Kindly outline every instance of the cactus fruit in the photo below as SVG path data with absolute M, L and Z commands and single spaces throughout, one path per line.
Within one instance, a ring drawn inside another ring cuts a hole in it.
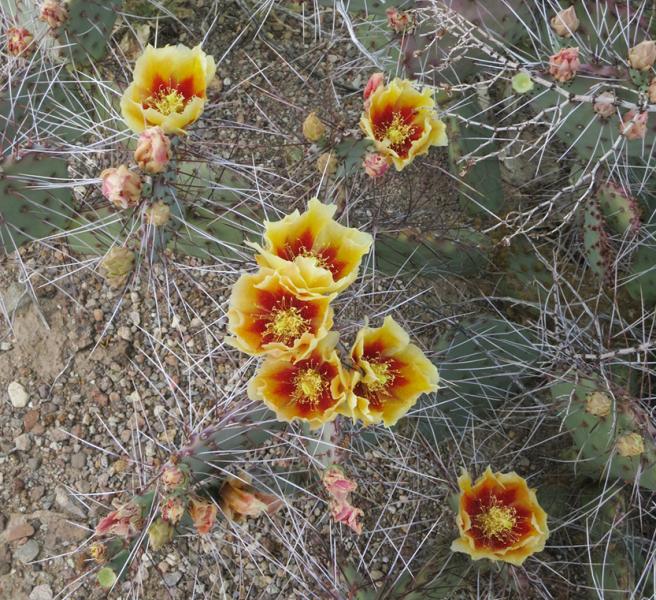
M 613 254 L 608 240 L 608 236 L 604 228 L 604 218 L 599 208 L 599 204 L 596 197 L 592 196 L 588 198 L 583 207 L 584 214 L 583 221 L 583 232 L 584 250 L 587 262 L 593 272 L 606 281 L 610 276 L 613 259 Z
M 68 187 L 61 186 L 60 182 L 67 179 L 67 163 L 63 159 L 34 150 L 26 154 L 21 159 L 11 158 L 5 159 L 0 165 L 0 248 L 9 253 L 27 241 L 43 238 L 60 232 L 64 229 L 72 211 L 72 194 Z
M 638 202 L 624 191 L 620 185 L 610 182 L 600 185 L 597 191 L 597 197 L 599 206 L 607 225 L 612 232 L 616 235 L 634 237 L 639 231 L 641 226 L 640 209 Z
M 652 491 L 656 491 L 656 447 L 653 428 L 650 424 L 649 416 L 638 402 L 618 391 L 615 396 L 594 377 L 579 376 L 577 384 L 560 380 L 551 387 L 552 396 L 563 414 L 565 427 L 570 431 L 577 450 L 576 466 L 584 472 L 595 474 L 603 480 L 607 474 L 641 486 Z

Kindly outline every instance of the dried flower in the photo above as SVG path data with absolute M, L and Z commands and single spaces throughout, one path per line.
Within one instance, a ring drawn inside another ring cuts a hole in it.
M 111 512 L 98 523 L 95 531 L 96 535 L 101 536 L 114 535 L 128 539 L 137 533 L 143 524 L 142 511 L 141 507 L 132 501 L 120 506 L 117 510 Z
M 612 407 L 612 402 L 608 395 L 602 392 L 595 391 L 589 394 L 586 398 L 586 404 L 585 411 L 588 413 L 598 417 L 605 417 L 609 415 Z
M 7 29 L 7 52 L 14 56 L 22 55 L 26 57 L 32 54 L 33 50 L 34 50 L 33 37 L 29 30 L 21 27 L 11 27 Z
M 340 522 L 348 526 L 359 535 L 362 533 L 362 524 L 357 520 L 365 514 L 362 510 L 351 505 L 350 498 L 350 494 L 357 489 L 357 484 L 346 477 L 342 468 L 336 465 L 331 465 L 324 473 L 322 477 L 322 482 L 330 497 L 329 502 L 330 511 L 335 522 Z
M 50 28 L 55 29 L 64 24 L 68 18 L 68 10 L 66 5 L 60 0 L 44 0 L 40 6 L 39 19 L 47 23 Z
M 213 527 L 216 519 L 217 511 L 217 507 L 213 502 L 196 497 L 191 497 L 188 509 L 197 532 L 201 535 L 207 534 Z
M 180 497 L 169 497 L 161 504 L 161 515 L 164 520 L 174 525 L 175 525 L 180 521 L 184 514 L 186 508 L 186 504 Z
M 337 165 L 337 161 L 333 154 L 329 152 L 321 154 L 318 159 L 316 164 L 318 172 L 322 174 L 329 175 L 333 175 L 336 171 Z
M 243 472 L 238 478 L 229 477 L 221 491 L 221 509 L 229 520 L 240 521 L 247 517 L 257 517 L 264 513 L 272 514 L 278 511 L 283 505 L 282 501 L 276 496 L 261 492 L 253 487 L 250 482 L 250 477 Z
M 642 71 L 648 70 L 653 66 L 656 61 L 656 42 L 650 40 L 646 40 L 629 49 L 629 56 L 628 58 L 631 68 Z
M 549 66 L 549 72 L 551 76 L 558 81 L 563 83 L 572 79 L 576 74 L 580 67 L 579 52 L 579 47 L 563 48 L 558 52 L 550 57 Z
M 386 158 L 379 154 L 375 153 L 367 153 L 363 162 L 363 166 L 367 175 L 373 179 L 383 177 L 389 168 L 389 164 L 386 159 Z
M 626 458 L 631 457 L 638 456 L 644 453 L 645 449 L 643 437 L 637 433 L 629 433 L 618 437 L 616 444 L 616 449 L 619 455 Z
M 594 112 L 602 119 L 608 119 L 614 115 L 616 111 L 614 104 L 615 100 L 615 95 L 611 92 L 603 92 L 597 97 L 593 106 Z
M 529 73 L 525 71 L 521 71 L 514 76 L 511 81 L 512 87 L 514 91 L 521 94 L 526 93 L 530 91 L 534 88 L 534 84 L 532 79 Z
M 306 139 L 311 142 L 315 142 L 322 138 L 326 130 L 326 127 L 318 117 L 315 112 L 311 112 L 305 119 L 302 127 L 303 133 Z
M 89 546 L 89 556 L 98 564 L 104 564 L 107 560 L 107 548 L 105 544 L 101 542 L 95 542 Z
M 377 72 L 371 75 L 364 89 L 363 96 L 365 104 L 376 90 L 384 84 L 385 76 L 383 72 Z
M 164 226 L 169 221 L 171 212 L 169 205 L 162 201 L 157 201 L 146 210 L 146 220 L 148 224 L 158 227 Z
M 164 132 L 161 127 L 149 127 L 140 134 L 134 156 L 135 161 L 140 168 L 145 172 L 151 174 L 155 174 L 163 172 L 166 168 L 171 158 L 171 141 Z
M 164 487 L 169 490 L 179 488 L 185 485 L 188 481 L 188 473 L 179 466 L 178 465 L 168 463 L 164 468 L 160 477 L 160 480 Z
M 625 136 L 629 141 L 645 139 L 644 138 L 646 134 L 648 115 L 647 111 L 636 114 L 634 110 L 629 110 L 623 117 L 619 127 L 620 133 Z
M 202 114 L 206 100 L 207 87 L 215 76 L 215 63 L 213 57 L 206 55 L 198 45 L 191 49 L 179 43 L 176 47 L 168 45 L 162 48 L 154 48 L 149 44 L 135 63 L 132 82 L 121 98 L 121 111 L 126 124 L 134 131 L 139 133 L 152 126 L 159 126 L 166 134 L 180 134 Z
M 569 8 L 562 10 L 555 16 L 551 19 L 551 27 L 556 33 L 558 35 L 562 37 L 571 37 L 572 34 L 577 31 L 579 24 L 579 19 L 577 18 L 575 8 L 571 5 Z
M 547 525 L 547 515 L 539 504 L 534 490 L 529 488 L 525 480 L 515 473 L 493 473 L 489 467 L 473 486 L 469 475 L 466 471 L 458 480 L 460 490 L 459 511 L 457 519 L 460 537 L 453 542 L 451 547 L 453 551 L 468 553 L 474 561 L 485 558 L 495 561 L 502 561 L 519 566 L 531 555 L 544 549 L 549 533 Z
M 101 262 L 101 266 L 108 284 L 112 287 L 120 287 L 124 285 L 133 267 L 135 257 L 133 252 L 126 248 L 122 247 L 112 247 Z
M 118 209 L 127 209 L 135 206 L 139 203 L 141 194 L 141 179 L 138 173 L 131 171 L 126 165 L 121 165 L 117 168 L 109 168 L 104 170 L 100 175 L 102 182 L 102 194 Z
M 388 22 L 388 26 L 397 34 L 406 33 L 411 33 L 414 29 L 416 25 L 414 15 L 408 11 L 400 11 L 393 7 L 386 10 L 386 14 Z
M 160 549 L 172 540 L 174 532 L 174 528 L 166 521 L 161 518 L 157 518 L 150 526 L 148 529 L 150 547 L 155 551 Z

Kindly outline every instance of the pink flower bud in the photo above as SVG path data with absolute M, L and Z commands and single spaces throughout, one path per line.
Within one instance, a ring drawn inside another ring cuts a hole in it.
M 33 51 L 34 47 L 32 34 L 27 29 L 20 27 L 10 27 L 7 31 L 7 50 L 9 54 L 16 56 L 20 55 L 29 56 Z
M 388 21 L 388 25 L 395 33 L 400 34 L 406 32 L 410 33 L 414 30 L 415 24 L 414 16 L 409 11 L 399 11 L 395 8 L 388 8 L 386 11 Z
M 189 513 L 197 532 L 201 535 L 207 534 L 212 528 L 215 522 L 217 513 L 217 506 L 213 503 L 209 501 L 201 499 L 197 497 L 192 497 L 188 506 Z
M 124 164 L 116 168 L 109 168 L 104 170 L 100 176 L 102 180 L 102 194 L 118 209 L 126 209 L 137 205 L 140 199 L 141 189 L 141 179 L 138 174 L 128 169 Z
M 616 109 L 614 105 L 615 97 L 612 92 L 604 92 L 598 96 L 593 106 L 594 112 L 602 119 L 607 119 L 615 115 Z
M 96 528 L 95 532 L 97 536 L 115 535 L 126 539 L 135 535 L 143 524 L 142 512 L 141 507 L 132 502 L 130 502 L 119 507 L 117 510 L 113 511 L 99 522 Z
M 628 57 L 631 68 L 638 70 L 645 71 L 651 68 L 656 61 L 656 42 L 650 40 L 646 40 L 629 49 L 629 57 Z
M 640 113 L 636 116 L 635 111 L 631 110 L 625 114 L 619 127 L 621 134 L 625 136 L 629 140 L 637 140 L 644 139 L 647 127 L 648 113 L 644 112 Z
M 47 23 L 51 29 L 55 29 L 59 27 L 64 23 L 65 23 L 68 17 L 68 10 L 64 3 L 59 0 L 44 0 L 40 8 L 39 19 Z
M 137 147 L 134 153 L 135 161 L 142 170 L 147 173 L 152 174 L 160 173 L 164 171 L 171 158 L 171 141 L 160 127 L 152 127 L 143 131 L 139 137 Z
M 568 8 L 560 11 L 556 16 L 551 19 L 551 27 L 560 37 L 570 37 L 578 28 L 580 24 L 573 5 Z
M 363 164 L 366 174 L 370 177 L 375 179 L 383 176 L 388 171 L 389 165 L 384 157 L 379 154 L 373 153 L 368 153 L 365 157 Z
M 374 92 L 380 87 L 384 84 L 385 75 L 381 72 L 378 72 L 371 75 L 365 87 L 363 94 L 364 100 L 367 101 Z
M 351 505 L 349 495 L 357 489 L 357 484 L 346 477 L 343 470 L 338 465 L 332 465 L 323 473 L 322 482 L 330 497 L 329 502 L 329 507 L 334 521 L 343 523 L 349 527 L 359 535 L 362 531 L 362 524 L 358 522 L 358 518 L 364 515 L 362 510 Z
M 576 74 L 580 67 L 579 54 L 579 50 L 577 46 L 572 48 L 565 48 L 550 57 L 549 68 L 549 73 L 558 81 L 563 83 L 572 79 Z

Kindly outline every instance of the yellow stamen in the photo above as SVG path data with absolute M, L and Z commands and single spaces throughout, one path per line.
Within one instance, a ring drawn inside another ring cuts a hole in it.
M 504 506 L 494 502 L 487 510 L 476 517 L 476 522 L 485 536 L 489 539 L 494 538 L 502 540 L 508 537 L 514 528 L 517 522 L 517 518 L 516 509 L 512 506 Z
M 150 107 L 154 108 L 163 115 L 168 115 L 180 112 L 184 109 L 185 103 L 185 98 L 178 90 L 161 90 L 147 99 L 146 104 Z
M 369 365 L 377 380 L 368 384 L 367 385 L 368 389 L 374 391 L 383 390 L 395 380 L 395 373 L 391 370 L 388 362 L 383 361 L 381 362 L 370 362 Z
M 309 368 L 298 374 L 294 380 L 295 390 L 292 398 L 297 402 L 309 404 L 313 407 L 318 405 L 320 397 L 326 385 L 320 373 L 313 368 Z
M 288 344 L 300 337 L 308 328 L 307 320 L 303 317 L 299 309 L 295 307 L 281 308 L 274 311 L 271 319 L 265 328 L 265 332 L 274 337 L 276 341 Z
M 384 132 L 383 137 L 389 140 L 392 146 L 398 146 L 403 144 L 413 133 L 415 128 L 410 124 L 406 124 L 401 115 L 398 112 L 393 114 L 393 120 Z

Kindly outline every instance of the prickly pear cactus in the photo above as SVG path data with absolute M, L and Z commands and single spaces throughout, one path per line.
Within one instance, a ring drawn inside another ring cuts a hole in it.
M 622 236 L 634 237 L 639 231 L 641 226 L 640 209 L 638 202 L 618 185 L 611 182 L 600 185 L 597 191 L 598 204 L 608 227 L 612 233 Z
M 620 391 L 614 394 L 595 377 L 579 376 L 577 382 L 559 381 L 551 387 L 552 397 L 562 412 L 565 426 L 571 434 L 577 451 L 576 468 L 603 479 L 608 475 L 635 484 L 656 492 L 656 446 L 654 442 L 654 429 L 648 414 L 637 401 L 626 396 Z
M 651 239 L 646 239 L 640 246 L 633 255 L 629 273 L 626 280 L 625 286 L 630 296 L 638 302 L 647 306 L 652 306 L 656 304 L 656 243 Z
M 10 253 L 25 242 L 42 238 L 59 233 L 64 229 L 72 211 L 72 195 L 69 187 L 61 186 L 61 182 L 67 179 L 67 165 L 65 160 L 34 150 L 19 158 L 7 158 L 0 165 L 0 248 L 5 252 Z
M 590 196 L 583 207 L 583 232 L 584 250 L 587 262 L 593 272 L 604 280 L 610 277 L 612 262 L 613 262 L 612 251 L 608 240 L 608 236 L 604 228 L 605 223 L 596 197 Z

